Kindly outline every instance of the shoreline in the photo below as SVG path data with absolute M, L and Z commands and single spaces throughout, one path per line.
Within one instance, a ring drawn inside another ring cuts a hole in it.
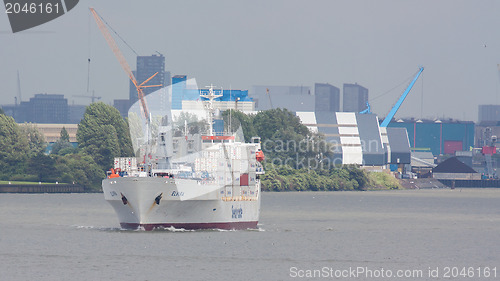
M 88 193 L 83 186 L 70 184 L 0 184 L 0 193 Z

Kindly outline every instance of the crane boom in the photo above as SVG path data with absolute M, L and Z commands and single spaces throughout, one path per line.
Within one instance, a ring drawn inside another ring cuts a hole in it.
M 418 72 L 410 84 L 402 95 L 399 99 L 381 124 L 380 127 L 387 127 L 390 122 L 402 104 L 412 88 L 415 83 L 424 69 L 425 68 L 421 67 L 420 68 Z
M 101 17 L 94 8 L 89 8 L 99 28 L 115 56 L 118 60 L 123 69 L 129 77 L 129 78 L 137 89 L 138 97 L 141 103 L 141 107 L 145 117 L 149 122 L 150 116 L 146 101 L 144 95 L 142 88 L 150 87 L 163 86 L 161 85 L 151 85 L 145 86 L 144 84 L 153 78 L 158 72 L 156 73 L 141 84 L 138 83 L 130 67 L 116 43 L 106 27 Z

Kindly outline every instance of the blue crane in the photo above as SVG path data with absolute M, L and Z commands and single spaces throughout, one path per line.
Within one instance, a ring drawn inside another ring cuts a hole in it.
M 369 102 L 366 102 L 366 106 L 368 107 L 364 110 L 358 113 L 363 114 L 370 114 L 371 112 L 371 108 Z
M 399 99 L 381 124 L 380 127 L 387 127 L 390 122 L 400 107 L 410 91 L 424 69 L 423 67 L 420 67 L 420 69 L 410 84 L 402 95 Z

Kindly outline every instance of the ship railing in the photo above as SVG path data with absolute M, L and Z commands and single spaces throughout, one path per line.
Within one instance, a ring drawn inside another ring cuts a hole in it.
M 224 196 L 220 199 L 222 199 L 222 201 L 256 201 L 258 200 L 258 196 Z

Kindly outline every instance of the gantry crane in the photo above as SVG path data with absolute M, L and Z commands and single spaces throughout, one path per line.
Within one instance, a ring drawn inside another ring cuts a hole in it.
M 159 73 L 157 72 L 140 84 L 139 85 L 122 53 L 111 35 L 105 25 L 101 16 L 96 12 L 94 8 L 89 8 L 99 28 L 120 64 L 136 88 L 137 89 L 138 97 L 141 103 L 141 107 L 145 118 L 149 125 L 150 121 L 150 116 L 146 101 L 145 96 L 142 89 L 150 87 L 159 87 L 163 85 L 144 85 L 148 82 L 155 76 Z

